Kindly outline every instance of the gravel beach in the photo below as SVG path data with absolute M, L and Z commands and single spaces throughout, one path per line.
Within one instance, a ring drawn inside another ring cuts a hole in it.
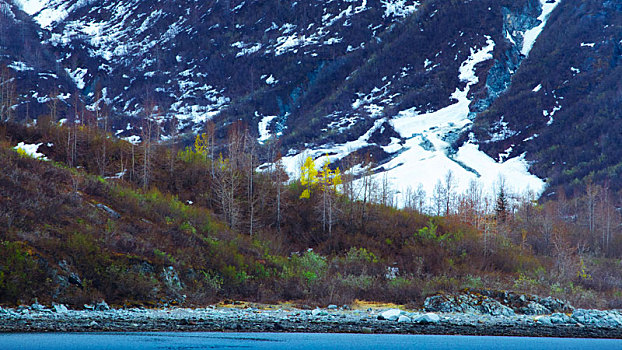
M 15 308 L 0 308 L 0 332 L 135 332 L 158 331 L 271 332 L 314 332 L 421 334 L 441 334 L 557 337 L 622 338 L 622 314 L 618 311 L 607 311 L 576 309 L 571 314 L 557 313 L 549 315 L 490 315 L 474 313 L 441 313 L 402 310 L 395 308 L 370 308 L 363 310 L 332 305 L 327 308 L 306 310 L 276 305 L 247 305 L 242 307 L 216 306 L 195 309 L 181 308 L 148 309 L 138 308 L 116 309 L 102 303 L 84 310 L 69 310 L 63 305 L 44 306 L 37 304 Z

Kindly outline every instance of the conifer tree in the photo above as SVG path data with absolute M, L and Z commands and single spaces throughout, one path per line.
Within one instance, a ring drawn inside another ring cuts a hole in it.
M 495 211 L 496 219 L 497 223 L 505 223 L 507 219 L 508 202 L 506 197 L 505 190 L 503 186 L 501 186 L 498 193 L 496 202 Z

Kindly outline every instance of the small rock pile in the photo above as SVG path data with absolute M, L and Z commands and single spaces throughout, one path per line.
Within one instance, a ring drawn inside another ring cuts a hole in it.
M 549 315 L 555 313 L 571 313 L 575 310 L 568 302 L 550 297 L 544 298 L 532 295 L 519 294 L 505 291 L 495 291 L 484 290 L 480 291 L 467 291 L 462 294 L 457 295 L 447 294 L 440 294 L 428 297 L 424 303 L 424 310 L 431 312 L 456 313 L 463 313 L 486 314 L 496 316 L 513 316 L 517 314 L 530 315 Z

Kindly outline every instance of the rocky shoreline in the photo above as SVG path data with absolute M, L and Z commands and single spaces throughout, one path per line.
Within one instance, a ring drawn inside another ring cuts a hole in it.
M 324 309 L 305 310 L 280 306 L 247 306 L 243 307 L 213 306 L 198 309 L 180 308 L 146 309 L 142 308 L 113 309 L 103 302 L 94 307 L 83 310 L 70 310 L 60 304 L 50 308 L 37 304 L 15 308 L 0 308 L 0 332 L 140 332 L 163 331 L 222 332 L 313 332 L 424 334 L 559 337 L 622 338 L 622 314 L 618 311 L 607 311 L 578 309 L 569 314 L 559 313 L 548 315 L 494 315 L 469 312 L 457 313 L 414 311 L 407 311 L 394 308 L 370 308 L 363 310 L 351 310 L 347 307 L 330 306 Z

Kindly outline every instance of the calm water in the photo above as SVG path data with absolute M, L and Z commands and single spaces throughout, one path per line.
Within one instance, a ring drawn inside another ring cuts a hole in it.
M 53 349 L 65 350 L 80 349 L 94 350 L 131 349 L 154 349 L 177 350 L 202 349 L 372 349 L 415 349 L 419 350 L 432 349 L 491 349 L 498 350 L 521 349 L 557 349 L 561 350 L 610 349 L 622 349 L 622 340 L 537 338 L 455 336 L 332 334 L 247 333 L 55 333 L 51 334 L 0 334 L 0 350 Z

